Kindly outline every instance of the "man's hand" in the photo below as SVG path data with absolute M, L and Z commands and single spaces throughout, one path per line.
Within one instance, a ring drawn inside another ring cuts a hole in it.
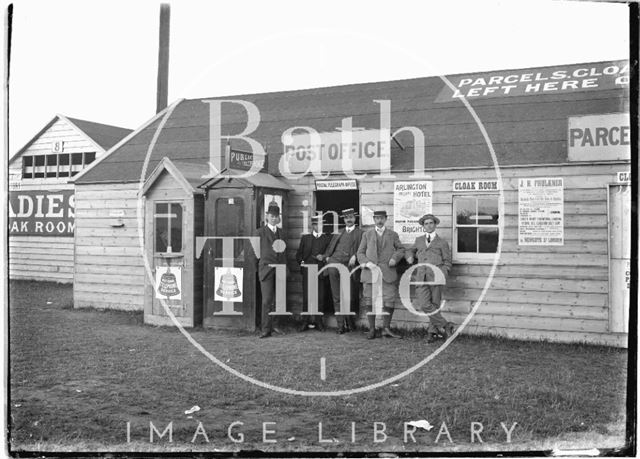
M 356 262 L 356 255 L 353 255 L 350 259 L 348 265 L 350 266 L 354 266 Z
M 376 264 L 370 261 L 368 261 L 365 265 L 366 268 L 373 269 L 376 267 Z
M 317 254 L 315 258 L 319 261 L 322 261 L 323 259 L 323 255 L 321 254 Z
M 389 260 L 389 263 L 388 263 L 390 267 L 394 267 L 396 264 L 395 258 L 394 260 L 393 258 Z
M 413 256 L 411 256 L 407 258 L 408 265 L 409 264 L 413 264 L 414 260 Z

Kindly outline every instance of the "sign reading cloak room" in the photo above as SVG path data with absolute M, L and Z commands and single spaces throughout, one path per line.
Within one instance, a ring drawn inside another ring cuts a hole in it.
M 61 190 L 51 191 L 40 190 L 36 191 L 10 191 L 8 212 L 9 220 L 9 236 L 26 236 L 31 235 L 73 237 L 75 224 L 74 199 L 74 190 Z
M 284 166 L 293 173 L 315 172 L 319 173 L 336 171 L 345 173 L 349 171 L 390 170 L 390 139 L 388 134 L 381 137 L 381 130 L 356 130 L 351 132 L 351 143 L 343 143 L 342 132 L 329 132 L 319 133 L 315 143 L 309 133 L 292 135 L 292 143 L 284 145 Z
M 568 161 L 620 160 L 631 160 L 630 135 L 630 113 L 612 113 L 610 114 L 594 115 L 575 117 L 570 117 L 568 121 Z
M 595 90 L 604 90 L 628 87 L 629 81 L 629 64 L 625 61 L 597 63 L 589 66 L 577 65 L 562 67 L 553 67 L 530 73 L 521 70 L 513 71 L 489 72 L 483 74 L 461 75 L 453 75 L 446 78 L 453 85 L 453 89 L 446 83 L 434 102 L 446 102 L 462 98 L 473 99 L 482 99 L 504 97 L 562 93 Z

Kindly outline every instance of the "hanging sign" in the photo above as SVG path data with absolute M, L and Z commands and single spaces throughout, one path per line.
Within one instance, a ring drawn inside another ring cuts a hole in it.
M 181 274 L 181 267 L 167 266 L 156 266 L 155 271 L 155 296 L 157 299 L 172 300 L 181 300 L 182 289 Z
M 418 224 L 418 220 L 424 215 L 432 212 L 432 181 L 412 181 L 408 182 L 394 182 L 394 229 L 399 235 L 401 243 L 413 243 L 417 235 L 423 232 L 422 226 Z
M 229 169 L 242 170 L 246 171 L 250 170 L 253 163 L 253 159 L 254 157 L 253 152 L 247 152 L 236 150 L 230 149 L 229 156 Z
M 460 191 L 467 192 L 484 192 L 499 191 L 498 180 L 467 180 L 463 181 L 453 181 L 453 191 L 456 192 Z
M 231 302 L 243 302 L 243 268 L 237 268 L 215 267 L 214 274 L 215 293 L 214 298 L 215 301 Z
M 73 190 L 38 190 L 36 191 L 10 191 L 8 204 L 9 230 L 9 236 L 25 236 L 29 235 L 73 237 L 75 225 L 75 206 Z
M 568 117 L 568 160 L 573 161 L 618 160 L 631 160 L 630 133 L 630 113 L 610 113 L 612 114 L 593 115 L 574 117 Z
M 563 204 L 563 178 L 527 178 L 519 180 L 519 216 L 518 235 L 519 245 L 537 245 L 541 246 L 556 245 L 563 245 L 564 227 Z
M 357 184 L 355 179 L 348 179 L 346 180 L 316 180 L 316 190 L 319 191 L 349 190 L 357 190 Z
M 314 144 L 309 133 L 292 135 L 289 143 L 285 144 L 283 160 L 284 166 L 291 173 L 316 172 L 324 173 L 334 171 L 345 173 L 349 171 L 384 170 L 390 170 L 390 138 L 388 133 L 384 134 L 379 130 L 353 130 L 351 134 L 351 144 L 343 143 L 343 132 L 327 132 L 317 133 L 317 139 L 318 143 Z

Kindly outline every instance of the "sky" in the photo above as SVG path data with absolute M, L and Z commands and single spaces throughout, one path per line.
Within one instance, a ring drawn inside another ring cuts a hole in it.
M 534 0 L 528 1 L 350 0 L 296 1 L 282 0 L 186 1 L 171 1 L 169 102 L 179 99 L 245 94 L 460 73 L 623 59 L 628 57 L 628 6 L 618 3 Z M 158 43 L 159 1 L 15 0 L 13 16 L 9 90 L 9 158 L 57 114 L 135 129 L 155 115 Z

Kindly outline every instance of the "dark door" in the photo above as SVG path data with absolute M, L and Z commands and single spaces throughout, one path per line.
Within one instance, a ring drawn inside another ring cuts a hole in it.
M 223 245 L 221 240 L 209 241 L 203 247 L 204 267 L 204 312 L 203 325 L 210 328 L 255 330 L 256 308 L 256 294 L 255 290 L 256 264 L 249 242 L 241 240 L 234 241 L 232 254 L 233 268 L 223 267 Z M 254 208 L 252 189 L 227 188 L 210 190 L 205 206 L 206 219 L 205 236 L 234 237 L 252 236 Z M 241 315 L 223 315 L 223 301 L 232 302 L 233 310 L 241 313 Z
M 334 229 L 335 216 L 338 215 L 338 226 L 340 229 L 344 227 L 344 223 L 339 216 L 342 210 L 349 208 L 353 208 L 359 214 L 359 190 L 338 190 L 336 191 L 316 191 L 316 212 L 321 211 L 324 213 L 324 226 L 323 231 L 329 234 L 333 233 Z M 356 224 L 359 225 L 360 216 L 356 216 Z

